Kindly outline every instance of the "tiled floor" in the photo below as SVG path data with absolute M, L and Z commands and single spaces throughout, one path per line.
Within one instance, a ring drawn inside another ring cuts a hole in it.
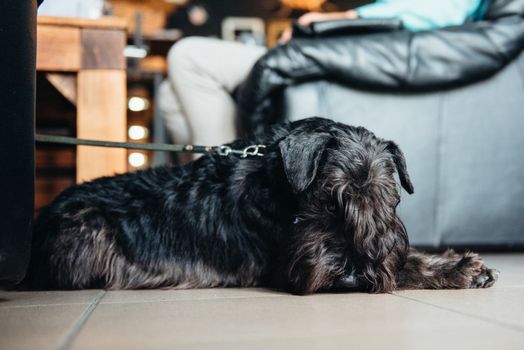
M 135 291 L 107 292 L 96 290 L 72 292 L 40 292 L 26 293 L 0 292 L 0 349 L 278 349 L 505 349 L 524 349 L 524 254 L 485 255 L 487 264 L 501 271 L 500 279 L 494 288 L 483 290 L 433 291 L 408 291 L 385 295 L 345 294 L 332 295 L 328 294 L 300 297 L 265 290 L 245 289 L 185 290 L 181 291 Z

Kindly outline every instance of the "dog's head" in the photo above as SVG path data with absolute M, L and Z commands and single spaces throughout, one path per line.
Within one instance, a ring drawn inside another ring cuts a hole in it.
M 297 211 L 293 217 L 291 238 L 289 246 L 288 278 L 295 293 L 310 293 L 320 290 L 345 289 L 365 290 L 375 292 L 386 292 L 394 289 L 398 272 L 404 264 L 408 249 L 408 238 L 403 224 L 395 212 L 400 200 L 400 190 L 393 174 L 397 172 L 403 188 L 411 195 L 413 188 L 406 167 L 404 156 L 395 143 L 378 138 L 368 130 L 349 126 L 318 118 L 312 118 L 292 124 L 290 133 L 278 143 L 287 179 L 297 200 Z

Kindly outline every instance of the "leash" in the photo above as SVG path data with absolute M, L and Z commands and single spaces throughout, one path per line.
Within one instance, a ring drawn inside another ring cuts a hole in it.
M 184 145 L 178 144 L 161 144 L 103 141 L 84 139 L 80 139 L 71 137 L 37 134 L 35 134 L 35 141 L 39 143 L 48 143 L 74 145 L 80 145 L 98 147 L 120 148 L 172 152 L 180 152 L 200 154 L 216 153 L 221 156 L 228 156 L 232 154 L 238 155 L 242 158 L 246 158 L 250 156 L 265 156 L 261 151 L 267 147 L 264 145 L 251 145 L 241 149 L 234 149 L 227 145 L 213 146 L 204 146 L 188 144 Z

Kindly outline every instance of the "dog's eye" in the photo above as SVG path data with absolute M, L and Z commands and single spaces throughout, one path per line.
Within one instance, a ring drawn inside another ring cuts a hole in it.
M 293 216 L 292 218 L 292 222 L 293 224 L 297 224 L 302 221 L 302 220 L 303 219 L 298 216 Z

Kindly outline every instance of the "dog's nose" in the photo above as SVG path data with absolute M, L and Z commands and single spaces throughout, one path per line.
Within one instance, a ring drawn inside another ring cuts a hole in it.
M 353 271 L 353 272 L 344 275 L 337 280 L 334 285 L 334 288 L 338 290 L 350 292 L 351 291 L 366 291 L 369 287 L 367 282 L 365 278 L 357 273 Z
M 346 275 L 341 277 L 338 281 L 338 285 L 343 288 L 348 289 L 350 289 L 358 287 L 358 280 L 354 273 L 349 275 Z
M 348 288 L 352 288 L 357 286 L 357 278 L 353 274 L 351 275 L 343 276 L 339 281 L 339 283 L 343 286 Z

